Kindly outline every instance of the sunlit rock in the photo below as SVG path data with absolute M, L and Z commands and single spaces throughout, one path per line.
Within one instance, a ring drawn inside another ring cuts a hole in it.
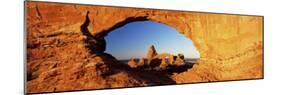
M 138 66 L 138 65 L 134 58 L 132 58 L 128 61 L 128 65 L 132 68 L 137 68 Z
M 145 65 L 145 60 L 146 59 L 143 58 L 139 59 L 138 66 L 140 66 L 140 67 Z
M 151 64 L 151 60 L 157 55 L 157 52 L 154 46 L 155 45 L 151 45 L 148 49 L 147 57 L 148 63 L 149 64 Z

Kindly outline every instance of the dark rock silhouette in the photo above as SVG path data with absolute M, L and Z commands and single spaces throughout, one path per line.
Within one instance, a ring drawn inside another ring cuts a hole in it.
M 85 18 L 85 22 L 81 25 L 80 29 L 83 35 L 86 36 L 85 40 L 84 40 L 86 44 L 84 45 L 87 47 L 91 50 L 92 53 L 103 53 L 106 49 L 106 42 L 104 38 L 104 37 L 96 35 L 97 36 L 93 36 L 88 29 L 88 28 L 90 21 L 89 17 L 88 14 L 89 16 L 89 11 L 88 11 Z

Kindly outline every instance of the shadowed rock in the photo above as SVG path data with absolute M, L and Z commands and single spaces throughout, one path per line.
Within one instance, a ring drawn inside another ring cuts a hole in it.
M 85 46 L 91 50 L 91 53 L 103 53 L 105 51 L 106 47 L 106 42 L 104 38 L 105 37 L 99 36 L 93 36 L 88 29 L 89 23 L 90 25 L 90 20 L 88 14 L 89 16 L 89 10 L 86 15 L 84 23 L 81 25 L 80 29 L 82 33 L 85 37 Z

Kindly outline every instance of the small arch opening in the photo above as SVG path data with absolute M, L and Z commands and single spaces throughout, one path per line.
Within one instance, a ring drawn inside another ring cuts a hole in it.
M 154 68 L 160 68 L 165 63 L 169 65 L 173 64 L 194 65 L 200 57 L 200 55 L 196 48 L 193 44 L 192 40 L 186 37 L 174 28 L 161 23 L 156 22 L 152 21 L 137 21 L 128 23 L 123 26 L 108 32 L 108 36 L 105 36 L 106 44 L 106 51 L 104 52 L 111 54 L 115 57 L 120 61 L 129 65 L 130 65 L 130 62 L 136 66 L 129 66 L 132 67 L 137 67 L 141 64 L 146 64 L 151 65 L 152 63 L 157 66 L 151 66 Z M 150 59 L 149 53 L 153 56 Z M 177 58 L 182 58 L 183 60 L 181 61 Z M 154 60 L 156 62 L 150 62 Z

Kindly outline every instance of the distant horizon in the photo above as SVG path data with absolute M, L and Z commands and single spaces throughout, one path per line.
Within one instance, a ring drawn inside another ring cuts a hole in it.
M 191 40 L 186 37 L 182 34 L 181 34 L 175 29 L 171 27 L 164 24 L 159 23 L 150 21 L 141 21 L 139 22 L 135 22 L 129 23 L 124 26 L 119 28 L 112 31 L 105 37 L 107 46 L 105 52 L 111 54 L 119 60 L 126 60 L 132 58 L 138 59 L 141 58 L 147 58 L 147 56 L 148 48 L 152 45 L 154 45 L 156 50 L 158 54 L 164 53 L 168 53 L 174 55 L 178 55 L 179 53 L 183 54 L 186 58 L 191 58 L 189 59 L 196 58 L 200 58 L 199 52 L 196 49 L 193 44 Z

